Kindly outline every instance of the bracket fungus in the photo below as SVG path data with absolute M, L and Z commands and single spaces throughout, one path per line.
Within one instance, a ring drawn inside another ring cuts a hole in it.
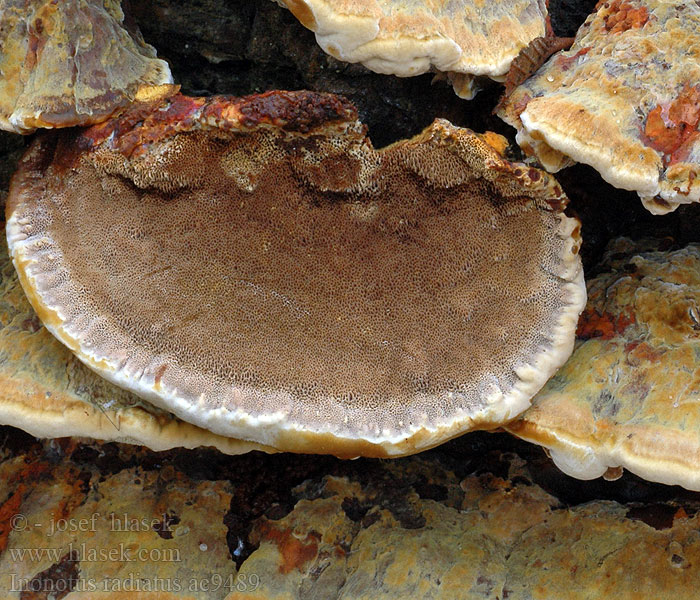
M 7 236 L 11 255 L 30 301 L 46 326 L 96 372 L 189 422 L 222 435 L 258 442 L 282 450 L 354 456 L 392 456 L 418 452 L 471 429 L 496 427 L 528 408 L 530 399 L 571 353 L 577 317 L 585 302 L 578 221 L 563 215 L 566 199 L 557 183 L 544 172 L 506 161 L 488 143 L 489 138 L 438 120 L 416 137 L 377 151 L 372 147 L 352 105 L 340 97 L 309 92 L 272 92 L 244 98 L 190 98 L 179 95 L 133 106 L 117 118 L 85 130 L 40 135 L 27 152 L 13 180 L 7 206 Z
M 576 161 L 591 165 L 613 186 L 637 192 L 646 208 L 654 214 L 665 214 L 681 204 L 700 201 L 700 135 L 698 131 L 700 110 L 700 6 L 680 0 L 612 0 L 599 4 L 597 12 L 590 16 L 579 31 L 571 49 L 556 55 L 530 79 L 517 88 L 499 111 L 499 116 L 518 129 L 517 139 L 525 151 L 536 156 L 548 171 L 554 172 Z
M 441 0 L 428 3 L 408 2 L 404 0 L 366 0 L 351 2 L 344 0 L 277 0 L 279 4 L 287 7 L 305 27 L 315 32 L 317 42 L 325 52 L 342 61 L 362 64 L 374 72 L 405 77 L 418 75 L 433 69 L 447 73 L 455 91 L 462 97 L 471 99 L 478 89 L 473 83 L 473 76 L 487 76 L 501 81 L 508 72 L 512 60 L 534 39 L 544 35 L 547 10 L 545 0 L 493 0 L 487 3 L 470 0 Z
M 0 246 L 0 380 L 0 424 L 18 427 L 37 437 L 48 438 L 75 436 L 143 445 L 157 451 L 178 447 L 192 448 L 211 445 L 226 454 L 242 454 L 251 450 L 274 451 L 256 444 L 221 436 L 187 423 L 104 380 L 82 364 L 43 327 L 27 301 L 4 245 Z
M 589 479 L 604 476 L 609 468 L 623 467 L 648 480 L 700 490 L 700 312 L 700 246 L 693 244 L 679 250 L 657 251 L 622 238 L 611 244 L 602 267 L 604 273 L 588 282 L 589 302 L 580 320 L 577 345 L 573 355 L 535 398 L 532 407 L 507 427 L 512 434 L 547 447 L 558 468 L 575 477 Z
M 125 28 L 125 17 L 119 0 L 0 0 L 0 129 L 23 134 L 30 133 L 36 129 L 92 124 L 108 118 L 114 111 L 135 99 L 140 85 L 172 84 L 172 77 L 167 63 L 156 58 L 156 51 L 144 42 L 136 28 Z

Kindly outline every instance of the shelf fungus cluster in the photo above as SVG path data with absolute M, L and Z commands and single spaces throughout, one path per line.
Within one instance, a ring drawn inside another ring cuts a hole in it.
M 173 83 L 167 62 L 156 58 L 156 51 L 144 42 L 137 28 L 128 26 L 119 0 L 68 0 L 59 2 L 47 0 L 0 0 L 0 129 L 25 134 L 40 128 L 66 127 L 100 122 L 135 99 L 140 86 Z
M 592 165 L 609 182 L 619 188 L 636 191 L 647 209 L 655 214 L 665 214 L 681 204 L 700 201 L 700 133 L 700 6 L 680 0 L 611 0 L 599 3 L 597 12 L 590 16 L 579 31 L 572 48 L 556 55 L 531 78 L 517 88 L 502 106 L 499 115 L 518 130 L 518 141 L 528 153 L 535 155 L 550 173 L 576 161 Z
M 406 77 L 418 75 L 433 69 L 447 74 L 458 94 L 464 98 L 471 99 L 478 89 L 473 76 L 486 76 L 502 82 L 515 56 L 534 39 L 545 35 L 547 12 L 545 0 L 493 0 L 487 3 L 470 0 L 440 0 L 427 3 L 402 0 L 363 0 L 356 2 L 341 0 L 277 0 L 279 4 L 287 7 L 305 27 L 315 32 L 317 42 L 325 52 L 342 61 L 360 63 L 375 72 Z
M 578 221 L 563 215 L 566 199 L 555 180 L 542 171 L 506 161 L 484 137 L 438 120 L 416 137 L 375 151 L 353 107 L 340 97 L 308 92 L 272 92 L 244 98 L 192 98 L 176 95 L 133 105 L 117 118 L 87 129 L 51 132 L 36 136 L 12 182 L 7 208 L 7 235 L 10 252 L 24 290 L 45 326 L 95 372 L 185 421 L 222 436 L 247 440 L 280 450 L 355 456 L 394 456 L 416 452 L 473 429 L 495 427 L 516 417 L 572 351 L 576 322 L 585 302 Z
M 612 243 L 601 267 L 602 273 L 588 283 L 588 304 L 580 319 L 576 349 L 571 358 L 536 397 L 531 408 L 520 418 L 507 426 L 509 431 L 525 439 L 546 446 L 555 462 L 567 474 L 584 479 L 619 473 L 621 466 L 648 480 L 700 490 L 700 368 L 700 246 L 693 244 L 679 250 L 658 250 L 658 242 L 637 245 L 623 238 Z

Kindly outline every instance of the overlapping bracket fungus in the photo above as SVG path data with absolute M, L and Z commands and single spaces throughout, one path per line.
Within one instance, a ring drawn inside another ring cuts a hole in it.
M 536 397 L 531 408 L 506 428 L 516 435 L 547 447 L 556 464 L 569 475 L 584 479 L 600 477 L 610 468 L 623 467 L 648 480 L 700 490 L 700 344 L 700 246 L 692 244 L 680 250 L 662 251 L 622 238 L 611 243 L 602 266 L 603 273 L 588 283 L 589 301 L 580 321 L 576 348 L 572 356 Z
M 120 0 L 0 0 L 0 129 L 25 134 L 37 129 L 92 124 L 108 118 L 115 110 L 133 101 L 141 85 L 156 85 L 173 83 L 167 62 L 156 58 L 156 51 L 144 42 L 135 26 L 127 29 Z
M 473 76 L 486 76 L 501 81 L 508 72 L 512 60 L 534 39 L 544 35 L 547 12 L 545 0 L 493 0 L 487 3 L 471 0 L 440 0 L 427 3 L 402 0 L 276 0 L 280 4 L 287 7 L 305 27 L 315 32 L 317 42 L 325 52 L 342 61 L 360 63 L 374 72 L 402 76 L 415 76 L 433 69 L 447 73 L 458 95 L 470 99 L 479 89 L 474 85 Z
M 516 89 L 498 113 L 502 118 L 518 129 L 518 141 L 525 151 L 536 156 L 548 171 L 555 172 L 575 161 L 592 165 L 613 186 L 637 192 L 648 210 L 655 214 L 665 214 L 681 204 L 700 201 L 700 136 L 698 129 L 700 116 L 700 6 L 680 0 L 611 0 L 599 3 L 597 12 L 590 16 L 578 33 L 571 49 L 556 55 L 530 79 Z
M 376 456 L 410 454 L 472 429 L 494 427 L 515 417 L 571 352 L 577 318 L 585 302 L 577 221 L 563 215 L 566 199 L 556 182 L 542 171 L 507 162 L 482 137 L 438 120 L 415 138 L 374 151 L 352 105 L 337 96 L 307 92 L 272 92 L 245 98 L 189 98 L 180 95 L 134 106 L 116 119 L 85 130 L 43 134 L 29 148 L 12 183 L 7 208 L 9 249 L 28 297 L 49 330 L 101 375 L 188 421 L 217 433 L 291 451 Z

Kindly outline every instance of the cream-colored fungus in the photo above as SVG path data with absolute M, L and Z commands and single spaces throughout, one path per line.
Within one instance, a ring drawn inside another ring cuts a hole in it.
M 534 399 L 532 407 L 506 428 L 523 439 L 544 445 L 559 468 L 570 475 L 583 479 L 614 475 L 622 467 L 648 480 L 700 490 L 700 291 L 700 246 L 694 244 L 673 251 L 659 251 L 651 244 L 636 244 L 622 237 L 612 242 L 597 276 L 588 282 L 589 302 L 580 320 L 576 349 L 569 360 Z
M 700 6 L 680 0 L 613 0 L 599 3 L 598 11 L 589 17 L 578 33 L 570 50 L 558 53 L 531 78 L 517 88 L 499 111 L 500 117 L 518 129 L 517 140 L 526 152 L 537 157 L 547 171 L 554 172 L 576 161 L 591 165 L 613 186 L 637 192 L 646 208 L 654 214 L 666 214 L 682 204 L 700 201 L 700 131 Z
M 428 2 L 418 2 L 407 0 L 277 0 L 279 4 L 287 7 L 303 25 L 315 32 L 317 42 L 325 52 L 342 61 L 360 63 L 375 72 L 403 76 L 413 76 L 435 69 L 447 73 L 458 95 L 471 99 L 480 87 L 473 84 L 473 76 L 487 76 L 500 81 L 506 75 L 513 59 L 534 39 L 545 34 L 547 10 L 545 0 L 493 0 L 487 3 L 479 0 L 440 0 Z

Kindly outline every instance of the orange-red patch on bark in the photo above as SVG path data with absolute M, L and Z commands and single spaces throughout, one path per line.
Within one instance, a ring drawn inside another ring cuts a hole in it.
M 689 518 L 689 516 L 683 507 L 679 507 L 677 511 L 675 512 L 673 517 L 674 521 L 678 519 L 685 519 Z
M 280 573 L 286 574 L 295 569 L 301 571 L 303 566 L 318 555 L 318 543 L 321 536 L 317 532 L 311 531 L 302 539 L 295 536 L 290 528 L 278 529 L 268 522 L 262 521 L 258 527 L 261 540 L 268 540 L 273 542 L 277 545 L 283 561 L 279 569 Z
M 629 326 L 635 322 L 635 318 L 633 314 L 622 314 L 615 316 L 607 312 L 600 313 L 594 309 L 587 308 L 582 312 L 578 322 L 577 333 L 577 337 L 585 340 L 593 338 L 600 338 L 608 340 L 623 333 Z
M 68 518 L 78 506 L 82 504 L 87 494 L 87 489 L 85 481 L 81 476 L 81 472 L 75 469 L 70 469 L 67 474 L 65 483 L 70 486 L 68 494 L 63 497 L 53 511 L 53 517 L 54 521 Z
M 634 314 L 630 313 L 623 313 L 618 315 L 615 321 L 615 329 L 617 333 L 621 334 L 631 325 L 635 323 L 635 318 Z
M 12 530 L 12 526 L 13 518 L 18 514 L 26 491 L 26 486 L 21 483 L 10 496 L 0 507 L 0 554 L 6 549 L 9 535 Z
M 624 0 L 613 0 L 610 2 L 606 2 L 602 7 L 607 7 L 609 12 L 604 18 L 604 26 L 606 30 L 613 34 L 620 33 L 631 29 L 635 29 L 643 27 L 649 19 L 648 9 L 644 6 L 637 8 L 631 3 Z
M 511 106 L 515 115 L 519 118 L 521 114 L 526 108 L 528 103 L 532 100 L 532 96 L 528 94 L 523 94 L 521 98 Z
M 570 56 L 559 55 L 556 59 L 556 64 L 560 67 L 562 71 L 566 71 L 582 56 L 588 53 L 591 49 L 591 47 L 584 47 L 574 54 Z
M 38 461 L 31 461 L 26 464 L 26 466 L 9 478 L 8 484 L 12 485 L 16 483 L 29 483 L 41 480 L 49 473 L 49 463 Z
M 629 343 L 625 347 L 625 352 L 634 359 L 633 363 L 637 364 L 642 361 L 655 363 L 660 361 L 666 351 L 655 349 L 645 342 L 641 342 L 637 340 Z
M 16 484 L 16 488 L 0 507 L 0 553 L 6 548 L 8 536 L 12 529 L 12 520 L 14 516 L 18 514 L 22 502 L 27 493 L 27 484 L 40 480 L 47 475 L 49 471 L 49 467 L 48 463 L 37 461 L 31 461 L 19 471 L 14 474 L 5 484 L 5 489 L 10 488 Z
M 208 127 L 215 127 L 220 130 L 235 129 L 242 127 L 252 128 L 263 125 L 271 125 L 289 131 L 308 133 L 314 129 L 343 122 L 351 122 L 357 119 L 357 110 L 345 99 L 331 94 L 306 91 L 285 91 L 275 90 L 245 97 L 222 96 L 192 97 L 176 94 L 177 86 L 161 86 L 167 89 L 164 94 L 142 103 L 135 103 L 119 116 L 82 132 L 74 144 L 81 150 L 90 150 L 104 143 L 128 157 L 144 154 L 149 145 L 180 132 L 186 132 Z M 76 158 L 71 157 L 66 166 L 70 167 Z
M 700 86 L 690 86 L 686 85 L 675 100 L 668 104 L 660 104 L 650 111 L 645 124 L 643 140 L 647 145 L 664 154 L 664 163 L 668 165 L 683 159 L 688 153 L 690 147 L 700 134 L 697 129 L 700 118 Z

